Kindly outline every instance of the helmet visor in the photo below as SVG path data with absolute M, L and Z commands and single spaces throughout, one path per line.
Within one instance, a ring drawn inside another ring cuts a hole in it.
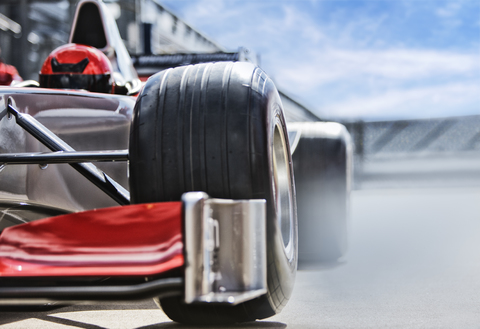
M 40 87 L 44 88 L 65 89 L 82 89 L 94 92 L 108 93 L 112 93 L 112 79 L 110 74 L 86 75 L 88 74 L 40 74 L 39 81 Z

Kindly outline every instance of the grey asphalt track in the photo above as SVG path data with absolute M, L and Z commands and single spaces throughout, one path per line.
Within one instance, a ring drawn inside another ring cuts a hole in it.
M 295 290 L 291 300 L 282 313 L 267 320 L 232 327 L 238 328 L 480 328 L 480 189 L 460 189 L 438 189 L 361 190 L 353 192 L 350 243 L 350 251 L 344 260 L 334 264 L 305 264 L 298 273 Z M 123 304 L 80 305 L 39 310 L 0 309 L 0 328 L 182 328 L 183 326 L 170 322 L 151 300 L 137 303 Z

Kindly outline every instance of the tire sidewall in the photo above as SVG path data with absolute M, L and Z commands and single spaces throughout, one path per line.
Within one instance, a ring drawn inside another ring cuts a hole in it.
M 277 189 L 274 176 L 270 175 L 269 179 L 271 198 L 268 203 L 270 207 L 267 212 L 268 219 L 267 220 L 267 260 L 268 268 L 267 272 L 268 294 L 267 296 L 274 312 L 278 313 L 282 310 L 292 293 L 297 269 L 298 247 L 297 218 L 295 187 L 292 161 L 286 126 L 285 118 L 283 114 L 280 97 L 272 82 L 268 80 L 266 100 L 268 98 L 267 111 L 268 134 L 269 156 L 269 172 L 274 173 L 274 141 L 275 129 L 279 129 L 285 142 L 286 156 L 289 166 L 289 174 L 292 218 L 291 225 L 292 234 L 290 236 L 293 249 L 288 254 L 285 248 L 281 230 L 278 219 L 279 211 L 275 206 L 276 191 Z

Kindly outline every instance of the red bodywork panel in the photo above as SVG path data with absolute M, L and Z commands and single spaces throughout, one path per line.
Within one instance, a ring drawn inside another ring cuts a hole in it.
M 87 211 L 43 219 L 29 223 L 6 228 L 0 236 L 0 276 L 7 277 L 71 276 L 144 276 L 158 274 L 182 267 L 184 263 L 182 233 L 182 202 L 167 202 L 124 206 Z

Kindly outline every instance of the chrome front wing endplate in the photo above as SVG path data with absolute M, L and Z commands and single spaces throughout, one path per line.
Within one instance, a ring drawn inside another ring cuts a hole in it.
M 185 227 L 185 303 L 222 303 L 235 305 L 258 297 L 267 293 L 266 233 L 266 200 L 230 200 L 209 198 L 207 194 L 202 192 L 190 192 L 183 195 Z

